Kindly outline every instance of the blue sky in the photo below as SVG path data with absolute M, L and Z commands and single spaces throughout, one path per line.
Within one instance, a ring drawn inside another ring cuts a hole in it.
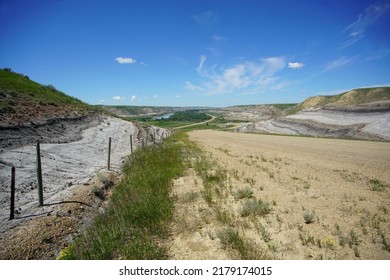
M 224 106 L 244 104 L 287 103 L 302 101 L 309 96 L 321 94 L 335 94 L 354 88 L 376 86 L 390 86 L 390 0 L 369 1 L 359 0 L 284 0 L 207 0 L 126 1 L 114 0 L 0 0 L 0 68 L 9 67 L 14 71 L 28 75 L 32 79 L 44 84 L 52 84 L 57 88 L 90 104 L 106 104 L 172 106 Z

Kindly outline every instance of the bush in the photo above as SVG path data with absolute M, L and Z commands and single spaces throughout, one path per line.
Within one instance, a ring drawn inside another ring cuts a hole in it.
M 314 222 L 314 220 L 315 216 L 313 212 L 312 212 L 306 211 L 308 212 L 305 212 L 303 216 L 306 224 L 310 224 Z
M 251 198 L 253 197 L 253 191 L 249 188 L 242 188 L 244 189 L 239 189 L 234 195 L 234 196 L 236 199 Z
M 241 212 L 241 216 L 244 217 L 251 215 L 256 215 L 263 216 L 270 213 L 272 209 L 272 208 L 268 202 L 265 202 L 260 199 L 259 200 L 251 199 L 252 200 L 247 200 L 243 205 Z

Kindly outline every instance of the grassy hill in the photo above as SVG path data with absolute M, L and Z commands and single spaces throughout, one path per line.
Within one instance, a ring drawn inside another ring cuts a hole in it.
M 378 87 L 376 88 L 364 88 L 356 89 L 336 95 L 322 96 L 316 96 L 307 98 L 304 102 L 300 103 L 288 111 L 290 114 L 298 112 L 307 108 L 314 107 L 344 107 L 355 106 L 377 101 L 390 100 L 390 87 Z
M 2 119 L 2 123 L 7 122 L 10 124 L 15 123 L 23 123 L 42 119 L 76 117 L 86 115 L 93 111 L 93 107 L 85 103 L 58 90 L 53 85 L 42 85 L 29 79 L 29 77 L 24 75 L 13 72 L 9 69 L 0 69 L 0 115 Z

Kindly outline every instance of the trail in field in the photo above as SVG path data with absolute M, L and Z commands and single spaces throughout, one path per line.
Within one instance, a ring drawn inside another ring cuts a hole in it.
M 212 115 L 208 115 L 211 117 L 212 117 L 212 118 L 206 121 L 198 123 L 191 124 L 178 127 L 173 128 L 176 130 L 179 129 L 186 128 L 190 127 L 204 124 L 214 121 L 216 117 Z

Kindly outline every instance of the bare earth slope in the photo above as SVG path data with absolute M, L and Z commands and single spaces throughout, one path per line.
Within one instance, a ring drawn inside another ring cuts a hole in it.
M 220 166 L 228 171 L 228 183 L 231 194 L 215 203 L 226 212 L 240 234 L 276 258 L 287 259 L 390 259 L 390 222 L 388 213 L 390 208 L 390 143 L 343 140 L 233 133 L 204 130 L 191 132 L 189 137 L 198 143 Z M 244 201 L 232 198 L 232 194 L 243 188 L 251 189 L 255 198 L 272 203 L 272 210 L 269 215 L 244 217 L 240 215 Z M 197 248 L 210 246 L 212 242 L 207 237 L 204 241 L 197 239 L 187 239 L 187 244 L 198 244 Z M 179 252 L 188 253 L 192 248 L 175 250 L 175 258 L 187 258 Z M 305 222 L 304 214 L 312 214 L 314 218 L 309 224 Z M 226 258 L 219 253 L 214 256 L 205 255 L 205 258 Z M 208 236 L 215 236 L 216 232 L 211 228 Z M 181 246 L 188 246 L 183 240 L 182 235 Z M 192 181 L 188 178 L 183 178 L 188 182 Z M 209 220 L 213 221 L 211 214 Z
M 265 120 L 256 121 L 238 128 L 238 132 L 263 132 L 277 134 L 304 135 L 320 137 L 347 138 L 390 141 L 390 92 L 389 88 L 373 88 L 371 89 L 362 89 L 354 90 L 335 96 L 317 96 L 309 98 L 303 102 L 287 110 L 290 115 L 283 117 L 278 117 Z

